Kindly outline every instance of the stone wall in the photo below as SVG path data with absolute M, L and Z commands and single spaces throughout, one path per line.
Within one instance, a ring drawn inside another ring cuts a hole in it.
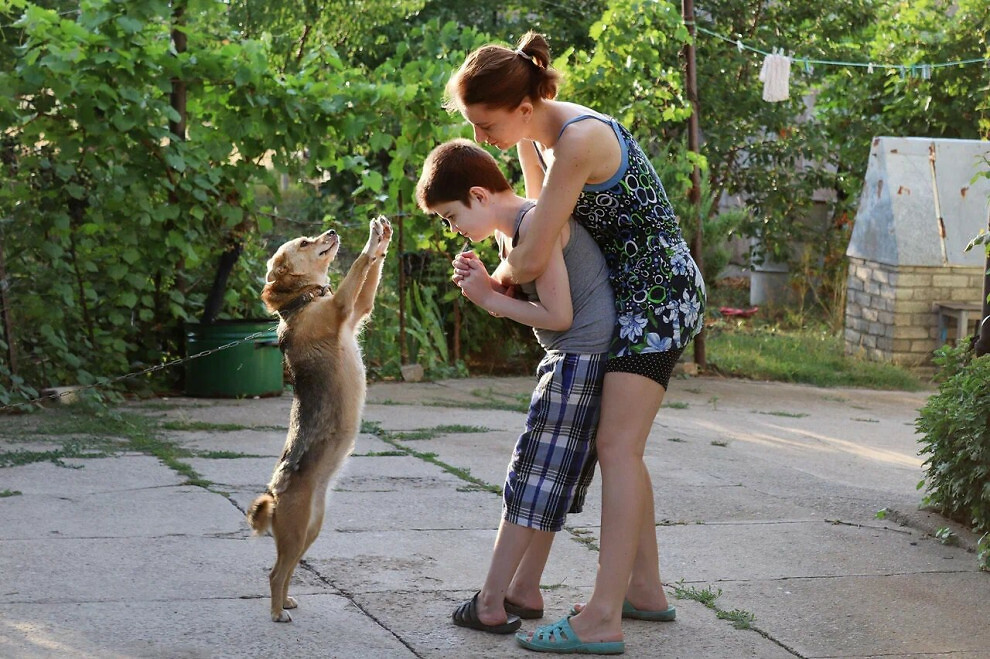
M 965 302 L 979 302 L 983 297 L 984 268 L 967 266 L 895 266 L 850 256 L 847 289 L 845 332 L 845 354 L 858 354 L 874 361 L 888 361 L 906 366 L 926 366 L 931 364 L 932 353 L 938 346 L 937 317 L 932 307 L 934 302 L 952 301 Z

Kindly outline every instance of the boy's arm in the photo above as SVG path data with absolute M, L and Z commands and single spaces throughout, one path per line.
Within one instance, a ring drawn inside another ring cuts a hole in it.
M 471 272 L 458 283 L 464 295 L 473 302 L 495 316 L 503 316 L 525 325 L 555 331 L 569 330 L 573 320 L 573 311 L 567 273 L 559 239 L 552 249 L 546 270 L 535 282 L 539 299 L 538 303 L 517 299 L 497 292 L 492 289 L 490 278 L 479 260 L 475 258 L 470 260 Z

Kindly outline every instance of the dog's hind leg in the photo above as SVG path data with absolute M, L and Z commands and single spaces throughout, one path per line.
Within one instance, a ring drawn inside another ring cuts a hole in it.
M 271 594 L 271 619 L 276 622 L 291 622 L 291 617 L 285 609 L 295 608 L 296 604 L 295 600 L 288 597 L 288 587 L 293 573 L 305 551 L 309 525 L 310 510 L 309 493 L 303 493 L 287 491 L 280 496 L 279 503 L 272 521 L 272 533 L 275 539 L 277 554 L 276 561 L 269 575 Z
M 317 496 L 313 501 L 308 525 L 302 551 L 300 555 L 300 560 L 305 554 L 316 539 L 321 531 L 324 516 L 325 498 Z M 297 608 L 298 604 L 296 600 L 288 594 L 289 585 L 290 579 L 286 579 L 284 587 L 282 609 L 292 609 Z

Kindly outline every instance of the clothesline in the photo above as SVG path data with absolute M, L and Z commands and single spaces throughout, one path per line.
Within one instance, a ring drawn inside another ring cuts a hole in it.
M 802 64 L 806 70 L 815 65 L 828 65 L 867 68 L 870 73 L 875 69 L 890 69 L 899 70 L 903 76 L 906 72 L 917 73 L 926 78 L 932 69 L 980 63 L 989 64 L 990 59 L 982 58 L 976 58 L 947 62 L 927 64 L 890 64 L 871 62 L 853 62 L 834 60 L 828 60 L 800 57 L 790 57 L 793 62 Z M 695 25 L 697 31 L 735 45 L 740 51 L 747 50 L 766 56 L 778 54 L 765 51 L 755 47 L 748 45 L 737 39 L 732 39 L 711 30 Z

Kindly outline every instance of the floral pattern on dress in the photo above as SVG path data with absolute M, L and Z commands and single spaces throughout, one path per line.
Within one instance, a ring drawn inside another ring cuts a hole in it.
M 627 167 L 606 190 L 600 185 L 586 185 L 572 214 L 590 233 L 604 253 L 615 297 L 618 320 L 610 348 L 610 357 L 682 349 L 702 329 L 706 297 L 703 278 L 684 240 L 675 214 L 656 171 L 632 135 L 614 119 L 606 118 L 623 141 L 627 154 Z M 587 118 L 600 119 L 590 114 Z

